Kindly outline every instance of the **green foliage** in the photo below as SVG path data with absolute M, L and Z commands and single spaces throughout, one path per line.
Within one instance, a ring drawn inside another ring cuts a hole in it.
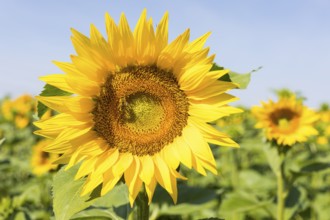
M 178 203 L 174 206 L 172 200 L 169 196 L 167 192 L 163 189 L 159 187 L 156 189 L 154 197 L 153 202 L 152 210 L 157 210 L 157 216 L 161 216 L 178 215 L 182 216 L 195 215 L 201 212 L 201 210 L 206 210 L 211 209 L 216 207 L 217 203 L 216 199 L 217 199 L 219 193 L 216 190 L 199 187 L 195 187 L 189 186 L 182 182 L 178 184 Z
M 34 127 L 32 124 L 33 119 L 34 103 L 33 99 L 22 109 L 19 109 L 20 105 L 10 109 L 12 118 L 6 118 L 4 114 L 0 113 L 0 200 L 0 219 L 26 219 L 47 220 L 51 218 L 52 214 L 52 201 L 50 193 L 51 179 L 52 178 L 51 174 L 46 174 L 41 177 L 36 177 L 32 172 L 31 161 L 32 147 L 38 142 L 39 138 L 33 135 Z M 24 116 L 27 121 L 25 126 L 17 126 L 14 120 L 17 114 Z M 30 108 L 29 112 L 23 112 L 25 108 Z M 7 96 L 6 101 L 11 100 Z M 12 105 L 16 104 L 13 100 Z M 0 100 L 1 105 L 4 102 Z
M 230 193 L 228 194 L 223 202 L 219 211 L 219 215 L 223 216 L 227 218 L 233 218 L 238 215 L 253 212 L 255 216 L 257 212 L 259 216 L 263 216 L 263 217 L 267 216 L 267 206 L 271 204 L 273 202 L 271 201 L 261 201 L 253 194 L 247 192 L 241 191 L 236 191 L 238 192 Z

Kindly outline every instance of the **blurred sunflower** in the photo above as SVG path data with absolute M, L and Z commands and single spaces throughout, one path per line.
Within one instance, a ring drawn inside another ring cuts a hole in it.
M 267 103 L 263 102 L 261 107 L 257 106 L 252 108 L 252 112 L 258 121 L 256 125 L 257 128 L 265 128 L 266 136 L 268 140 L 274 140 L 280 145 L 286 145 L 291 146 L 297 142 L 302 142 L 306 141 L 308 137 L 314 135 L 318 134 L 317 130 L 313 127 L 313 123 L 317 121 L 319 117 L 314 111 L 303 105 L 301 101 L 298 101 L 294 95 L 288 97 L 284 97 L 280 98 L 278 102 L 274 102 L 271 100 Z
M 27 127 L 31 120 L 32 115 L 35 110 L 35 104 L 34 106 L 35 101 L 31 95 L 25 94 L 18 97 L 18 98 L 13 101 L 13 112 L 14 110 L 15 119 L 14 119 L 16 127 L 22 129 L 26 127 Z
M 34 106 L 35 101 L 31 95 L 25 94 L 18 97 L 18 98 L 13 101 L 13 107 L 15 112 L 21 115 L 26 115 L 30 113 L 30 112 L 34 110 L 35 104 Z
M 329 106 L 326 104 L 322 104 L 320 109 L 318 113 L 320 117 L 320 119 L 317 124 L 316 127 L 318 130 L 319 131 L 319 135 L 316 140 L 316 143 L 320 145 L 326 145 L 329 143 L 330 135 L 330 113 Z
M 140 189 L 144 184 L 150 203 L 157 183 L 167 190 L 175 203 L 177 199 L 177 178 L 186 179 L 176 171 L 180 163 L 205 175 L 207 170 L 217 173 L 214 157 L 207 142 L 225 146 L 238 146 L 227 136 L 206 123 L 231 114 L 242 111 L 226 105 L 238 98 L 225 93 L 237 85 L 217 80 L 229 70 L 211 71 L 214 55 L 208 56 L 209 48 L 204 48 L 204 44 L 210 33 L 208 33 L 189 43 L 190 30 L 187 30 L 172 42 L 168 44 L 168 16 L 166 12 L 154 32 L 152 19 L 148 19 L 144 9 L 133 33 L 131 30 L 124 14 L 121 15 L 118 27 L 110 16 L 106 14 L 106 28 L 108 39 L 104 39 L 98 30 L 91 24 L 90 39 L 73 29 L 72 42 L 78 55 L 71 55 L 72 63 L 54 62 L 66 74 L 57 74 L 41 77 L 44 82 L 74 94 L 69 96 L 36 97 L 39 101 L 61 113 L 51 118 L 34 123 L 40 130 L 36 134 L 52 139 L 52 143 L 43 149 L 49 152 L 63 154 L 57 162 L 68 163 L 67 169 L 82 160 L 76 179 L 88 176 L 82 191 L 82 195 L 89 194 L 97 185 L 102 184 L 101 196 L 110 191 L 123 176 L 129 190 L 129 198 L 132 205 Z
M 2 103 L 1 108 L 2 115 L 4 118 L 5 119 L 9 121 L 13 120 L 12 103 L 13 102 L 9 99 L 8 98 L 4 99 Z
M 33 147 L 31 160 L 32 172 L 33 173 L 38 176 L 42 175 L 50 171 L 51 170 L 55 169 L 59 166 L 57 164 L 53 164 L 53 161 L 58 158 L 58 154 L 51 154 L 43 151 L 43 147 L 47 146 L 51 142 L 49 139 L 45 139 L 40 141 Z
M 28 123 L 29 125 L 30 119 L 28 116 L 22 115 L 16 115 L 15 118 L 15 123 L 16 127 L 22 129 L 26 127 L 27 127 Z
M 330 123 L 330 111 L 329 107 L 330 108 L 327 104 L 323 104 L 321 107 L 321 108 L 319 112 L 320 117 L 320 121 L 324 123 Z
M 32 96 L 28 95 L 29 94 L 25 94 L 20 96 L 16 99 L 15 100 L 5 99 L 2 104 L 1 108 L 3 116 L 6 120 L 10 121 L 14 121 L 16 127 L 22 129 L 26 127 L 27 127 L 31 120 L 32 115 L 35 109 L 34 106 L 35 101 Z
M 317 144 L 322 145 L 326 145 L 330 142 L 328 142 L 328 137 L 323 135 L 318 137 L 317 136 L 316 142 Z

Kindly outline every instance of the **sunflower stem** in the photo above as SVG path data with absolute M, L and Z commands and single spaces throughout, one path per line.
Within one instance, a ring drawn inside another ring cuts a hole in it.
M 284 202 L 283 185 L 283 180 L 281 172 L 279 172 L 277 176 L 277 208 L 277 214 L 278 220 L 283 220 L 284 218 Z
M 137 212 L 137 220 L 148 220 L 149 218 L 149 211 L 148 198 L 147 194 L 145 190 L 145 187 L 142 187 L 142 189 L 139 193 L 136 200 Z
M 280 152 L 279 151 L 280 160 L 281 161 L 280 164 L 279 168 L 276 173 L 277 181 L 277 220 L 284 220 L 285 214 L 284 216 L 285 208 L 285 196 L 286 198 L 285 192 L 285 188 L 283 174 L 284 176 L 283 169 L 284 154 Z

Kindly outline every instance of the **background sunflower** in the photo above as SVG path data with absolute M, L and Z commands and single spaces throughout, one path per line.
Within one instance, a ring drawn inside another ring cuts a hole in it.
M 317 130 L 313 127 L 314 123 L 319 119 L 318 115 L 314 111 L 303 105 L 301 100 L 297 100 L 295 96 L 293 95 L 287 97 L 282 97 L 276 102 L 271 100 L 267 103 L 263 102 L 261 107 L 257 106 L 252 108 L 252 112 L 258 121 L 255 127 L 265 129 L 265 133 L 268 140 L 274 140 L 277 144 L 291 146 L 297 142 L 305 142 L 309 136 L 317 135 L 318 134 Z

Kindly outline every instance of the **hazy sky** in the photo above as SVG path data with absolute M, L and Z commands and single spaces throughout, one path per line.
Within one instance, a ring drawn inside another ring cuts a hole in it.
M 148 15 L 157 24 L 165 11 L 169 11 L 170 20 L 169 24 L 170 40 L 172 40 L 187 28 L 191 28 L 191 38 L 193 39 L 209 31 L 213 32 L 206 44 L 211 47 L 211 53 L 216 53 L 216 63 L 234 71 L 244 73 L 263 65 L 263 69 L 254 74 L 248 89 L 234 92 L 241 100 L 236 103 L 249 106 L 258 104 L 262 100 L 273 98 L 272 90 L 286 87 L 296 91 L 300 91 L 307 99 L 306 104 L 312 107 L 318 107 L 321 102 L 330 102 L 330 0 L 280 0 L 276 1 L 266 0 L 202 0 L 154 1 L 149 0 L 121 1 L 100 0 L 100 1 L 65 0 L 39 1 L 9 0 L 0 2 L 0 25 L 1 29 L 0 42 L 0 97 L 9 94 L 14 97 L 26 92 L 36 96 L 42 89 L 43 83 L 38 80 L 39 76 L 61 72 L 52 64 L 51 60 L 69 61 L 69 55 L 75 53 L 71 44 L 70 38 L 71 34 L 70 29 L 72 27 L 89 36 L 89 28 L 91 23 L 95 24 L 101 32 L 105 33 L 104 15 L 107 11 L 118 22 L 121 11 L 125 13 L 133 30 L 143 8 L 147 9 Z

